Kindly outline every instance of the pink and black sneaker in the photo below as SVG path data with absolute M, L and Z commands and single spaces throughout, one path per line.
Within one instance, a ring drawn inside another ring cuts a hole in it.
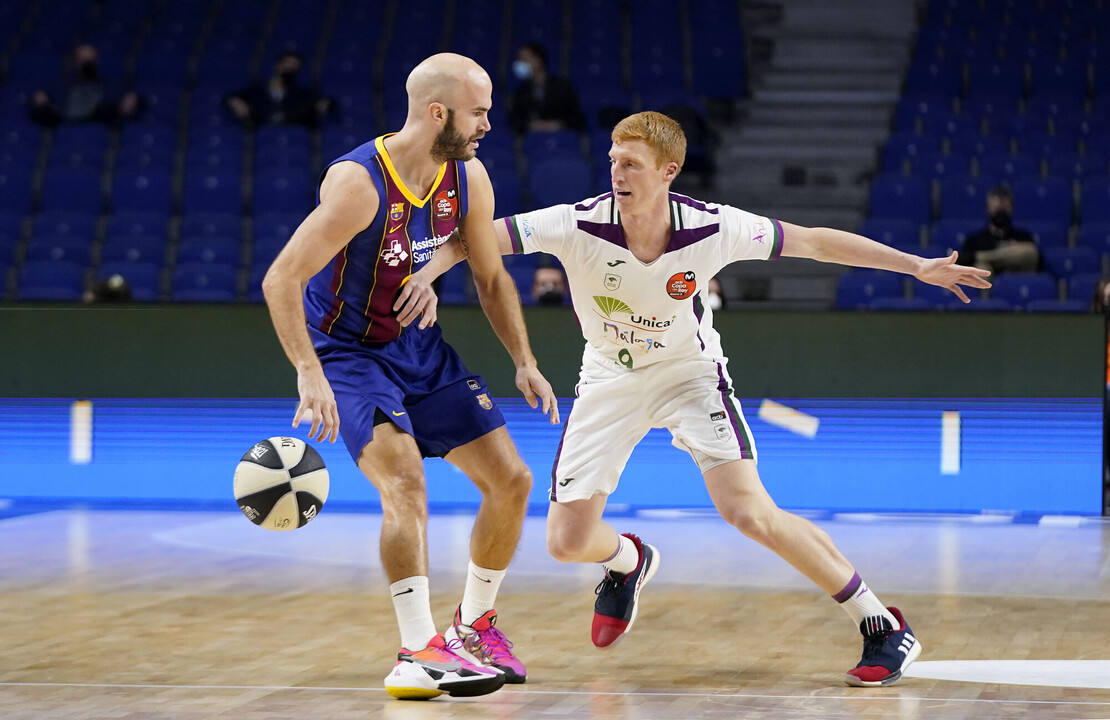
M 845 680 L 848 685 L 860 687 L 873 687 L 890 685 L 898 681 L 902 676 L 903 671 L 920 655 L 922 648 L 921 644 L 912 633 L 900 611 L 894 607 L 887 608 L 900 624 L 896 630 L 885 616 L 873 616 L 862 619 L 860 628 L 864 643 L 862 658 L 858 665 L 846 674 Z
M 461 605 L 456 611 L 451 625 L 444 633 L 445 638 L 454 652 L 475 664 L 495 669 L 503 673 L 506 683 L 519 684 L 526 682 L 527 671 L 524 665 L 512 652 L 513 644 L 496 625 L 497 615 L 496 610 L 490 610 L 470 624 L 464 624 L 461 620 Z

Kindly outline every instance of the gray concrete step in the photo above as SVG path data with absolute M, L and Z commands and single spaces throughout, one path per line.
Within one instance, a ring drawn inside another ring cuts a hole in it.
M 903 76 L 898 72 L 868 72 L 860 70 L 846 70 L 840 71 L 825 69 L 792 70 L 772 68 L 762 74 L 760 78 L 752 83 L 752 87 L 788 91 L 792 90 L 851 91 L 865 91 L 898 92 Z
M 802 102 L 823 102 L 839 104 L 871 105 L 880 103 L 892 105 L 900 96 L 898 89 L 889 90 L 881 89 L 816 89 L 810 90 L 773 88 L 760 85 L 752 85 L 752 101 L 785 103 Z
M 892 111 L 889 105 L 885 103 L 853 104 L 838 104 L 814 102 L 795 102 L 787 103 L 763 101 L 746 101 L 740 106 L 746 117 L 745 125 L 775 124 L 788 125 L 796 127 L 810 125 L 847 125 L 877 128 L 885 133 L 889 128 Z
M 774 124 L 749 124 L 741 128 L 739 132 L 728 138 L 735 143 L 771 143 L 808 145 L 839 144 L 872 146 L 883 141 L 886 135 L 886 129 L 880 126 L 838 125 L 795 126 L 778 123 Z

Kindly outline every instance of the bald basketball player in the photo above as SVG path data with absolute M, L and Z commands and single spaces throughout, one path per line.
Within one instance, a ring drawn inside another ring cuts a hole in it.
M 511 650 L 512 645 L 496 626 L 495 597 L 519 539 L 532 477 L 515 449 L 483 379 L 469 371 L 435 325 L 435 296 L 429 285 L 413 281 L 411 306 L 424 317 L 403 329 L 391 308 L 404 282 L 456 231 L 465 231 L 475 285 L 485 314 L 516 365 L 516 385 L 529 403 L 558 423 L 557 402 L 531 351 L 515 286 L 504 268 L 493 229 L 494 196 L 487 172 L 475 156 L 481 138 L 490 130 L 491 80 L 478 64 L 460 55 L 438 54 L 420 63 L 407 78 L 408 115 L 401 131 L 379 137 L 330 162 L 321 175 L 316 208 L 306 217 L 266 274 L 262 287 L 277 334 L 298 375 L 299 404 L 292 422 L 295 427 L 311 412 L 310 438 L 335 440 L 341 436 L 353 460 L 379 492 L 383 510 L 380 552 L 402 636 L 398 661 L 383 683 L 390 694 L 399 698 L 482 695 L 496 690 L 505 682 L 524 683 L 527 671 Z M 444 635 L 436 632 L 429 603 L 424 457 L 442 457 L 467 474 L 484 496 L 472 532 L 465 595 Z

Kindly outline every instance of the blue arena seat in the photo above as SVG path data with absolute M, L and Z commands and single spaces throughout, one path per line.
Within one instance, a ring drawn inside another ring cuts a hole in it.
M 32 237 L 77 237 L 90 242 L 96 234 L 97 215 L 82 212 L 48 211 L 39 214 L 32 221 L 31 230 Z
M 187 264 L 177 266 L 173 274 L 171 299 L 175 301 L 190 302 L 229 302 L 235 300 L 235 288 L 236 270 L 229 265 L 213 264 Z
M 1101 278 L 1101 273 L 1075 275 L 1067 280 L 1067 299 L 1086 303 L 1088 307 L 1091 307 L 1095 290 Z
M 859 309 L 866 309 L 874 299 L 882 297 L 903 297 L 902 276 L 889 272 L 866 270 L 851 270 L 840 276 L 837 288 L 835 307 L 842 310 Z
M 187 172 L 184 185 L 182 199 L 183 211 L 188 214 L 199 213 L 240 213 L 242 206 L 242 185 L 240 173 L 217 170 L 193 169 Z
M 943 248 L 950 248 L 958 250 L 962 247 L 968 235 L 975 233 L 985 226 L 986 220 L 978 218 L 949 218 L 936 221 L 930 229 L 930 245 Z
M 150 235 L 108 235 L 101 249 L 101 262 L 149 263 L 160 266 L 165 261 L 166 251 L 165 237 Z
M 909 251 L 920 246 L 920 240 L 917 225 L 909 221 L 896 218 L 872 218 L 864 221 L 857 230 L 858 234 L 899 249 Z
M 1101 223 L 1110 222 L 1110 177 L 1094 177 L 1084 180 L 1081 192 L 1080 216 L 1083 223 Z
M 880 297 L 871 301 L 867 308 L 873 311 L 914 312 L 929 311 L 935 309 L 934 305 L 926 300 L 918 298 L 884 297 Z
M 84 287 L 84 270 L 80 265 L 50 261 L 32 262 L 24 263 L 18 274 L 18 298 L 25 300 L 79 300 Z
M 50 167 L 44 176 L 41 194 L 41 206 L 47 210 L 56 210 L 79 211 L 96 214 L 101 211 L 103 204 L 100 170 L 87 167 Z
M 192 237 L 183 240 L 178 248 L 177 257 L 177 264 L 223 264 L 231 266 L 238 266 L 241 253 L 239 240 L 235 237 Z
M 885 174 L 876 177 L 872 182 L 870 194 L 870 217 L 876 217 L 905 219 L 918 224 L 924 224 L 930 217 L 930 197 L 928 184 L 923 179 L 912 177 L 902 177 Z
M 171 180 L 168 170 L 153 167 L 148 169 L 125 170 L 117 173 L 113 186 L 112 204 L 115 212 L 128 211 L 155 212 L 169 214 L 171 207 Z
M 1035 300 L 1053 300 L 1058 298 L 1057 281 L 1054 277 L 1046 273 L 1005 273 L 993 278 L 991 293 L 991 298 L 1005 300 L 1016 307 L 1023 307 L 1029 302 Z
M 169 218 L 168 214 L 139 211 L 125 211 L 116 213 L 107 219 L 105 230 L 105 237 L 109 240 L 113 238 L 131 236 L 139 236 L 156 237 L 164 242 L 167 234 Z
M 1110 221 L 1105 222 L 1086 222 L 1079 227 L 1076 242 L 1077 247 L 1086 247 L 1092 249 L 1100 256 L 1110 253 Z
M 91 259 L 92 243 L 91 239 L 86 237 L 64 236 L 47 237 L 35 237 L 28 244 L 26 250 L 26 261 L 31 262 L 47 262 L 70 263 L 84 267 L 88 265 Z
M 1026 307 L 1027 312 L 1050 313 L 1085 313 L 1090 312 L 1090 303 L 1086 303 L 1076 300 L 1036 300 L 1029 302 Z
M 1014 207 L 1025 221 L 1045 221 L 1070 223 L 1072 212 L 1072 187 L 1070 182 L 1054 178 L 1018 178 L 1013 182 Z
M 25 213 L 30 209 L 31 191 L 31 165 L 14 165 L 8 166 L 0 166 L 0 211 L 8 212 Z
M 531 163 L 528 181 L 534 207 L 541 208 L 559 204 L 575 202 L 581 198 L 591 183 L 591 169 L 586 161 L 573 155 L 548 157 Z
M 1014 306 L 1007 300 L 998 298 L 974 298 L 969 295 L 970 303 L 964 303 L 957 299 L 952 299 L 945 305 L 945 309 L 949 311 L 970 312 L 1010 312 L 1014 310 Z
M 313 189 L 309 174 L 302 170 L 285 169 L 271 171 L 259 177 L 255 177 L 253 209 L 255 213 L 301 211 L 307 213 L 312 207 L 314 203 Z
M 1067 221 L 1026 221 L 1022 219 L 1014 223 L 1019 228 L 1024 228 L 1032 234 L 1039 247 L 1043 248 L 1054 247 L 1065 247 L 1068 242 L 1068 226 Z
M 1078 274 L 1097 273 L 1101 271 L 1102 261 L 1100 255 L 1094 250 L 1088 247 L 1069 248 L 1065 247 L 1046 247 L 1041 250 L 1047 269 L 1058 277 L 1070 277 Z

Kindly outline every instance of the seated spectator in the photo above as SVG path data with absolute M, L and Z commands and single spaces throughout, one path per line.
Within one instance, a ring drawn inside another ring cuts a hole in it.
M 987 195 L 987 210 L 989 222 L 986 228 L 968 236 L 959 252 L 958 263 L 989 269 L 995 274 L 1008 271 L 1034 272 L 1039 269 L 1041 262 L 1040 253 L 1032 236 L 1027 231 L 1013 227 L 1012 218 L 1014 207 L 1012 193 L 1008 187 L 1001 185 L 992 189 Z
M 538 305 L 551 306 L 558 306 L 563 304 L 566 296 L 566 285 L 564 276 L 561 270 L 555 267 L 540 267 L 535 271 L 531 295 Z
M 546 51 L 539 44 L 529 43 L 521 47 L 512 66 L 513 74 L 521 80 L 513 92 L 508 108 L 509 124 L 514 133 L 522 135 L 532 131 L 544 131 L 548 132 L 568 129 L 582 132 L 585 128 L 585 121 L 577 94 L 569 80 L 548 74 Z
M 100 281 L 90 290 L 84 291 L 82 300 L 86 303 L 122 303 L 131 301 L 131 289 L 126 279 L 121 274 L 114 274 Z
M 724 294 L 719 281 L 715 276 L 709 281 L 707 303 L 712 311 L 725 310 L 727 307 L 727 300 Z
M 225 103 L 234 116 L 248 126 L 256 126 L 266 124 L 298 124 L 312 127 L 332 110 L 332 101 L 313 90 L 298 83 L 297 78 L 303 66 L 301 54 L 287 50 L 281 54 L 275 63 L 272 75 L 264 82 L 254 83 L 227 96 Z
M 116 81 L 102 77 L 98 50 L 90 44 L 82 44 L 75 47 L 61 87 L 51 91 L 40 89 L 33 92 L 30 101 L 30 112 L 33 120 L 42 125 L 55 126 L 64 121 L 76 122 L 91 121 L 115 124 L 132 117 L 139 111 L 139 96 L 133 92 L 118 92 L 114 86 Z

